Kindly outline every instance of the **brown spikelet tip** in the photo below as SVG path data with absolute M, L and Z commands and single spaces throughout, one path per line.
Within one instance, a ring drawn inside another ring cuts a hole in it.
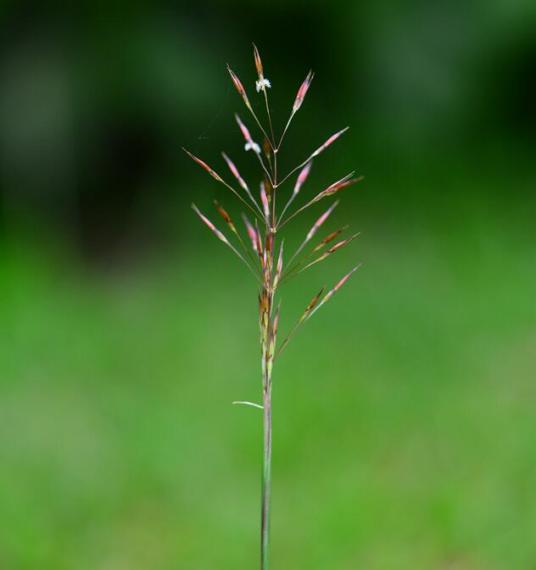
M 321 288 L 321 289 L 312 299 L 307 306 L 304 314 L 308 314 L 317 304 L 321 297 L 325 289 L 325 286 Z
M 273 250 L 274 238 L 274 234 L 271 232 L 267 232 L 265 240 L 265 248 L 268 253 L 271 253 Z
M 230 227 L 234 227 L 234 225 L 230 216 L 226 210 L 216 201 L 218 200 L 214 200 L 214 204 L 219 214 Z
M 256 68 L 259 78 L 263 78 L 263 67 L 261 58 L 258 49 L 254 43 L 253 42 L 253 47 L 255 64 Z
M 332 232 L 322 239 L 319 243 L 314 249 L 314 253 L 332 241 L 341 233 L 346 229 L 348 228 L 348 225 L 347 225 Z
M 205 162 L 190 152 L 186 148 L 182 147 L 182 150 L 199 165 L 214 178 L 219 182 L 223 182 L 222 178 Z
M 270 141 L 266 138 L 264 138 L 263 143 L 263 152 L 267 159 L 270 159 L 272 150 Z
M 329 248 L 327 251 L 329 254 L 333 253 L 345 245 L 350 241 L 346 239 L 338 242 Z
M 238 77 L 235 73 L 230 67 L 228 63 L 227 65 L 227 69 L 230 75 L 234 85 L 236 89 L 241 96 L 247 100 L 247 97 L 245 89 L 242 83 Z

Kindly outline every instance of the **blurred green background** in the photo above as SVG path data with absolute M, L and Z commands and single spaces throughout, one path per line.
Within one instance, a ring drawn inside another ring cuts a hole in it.
M 331 133 L 349 124 L 353 128 L 316 162 L 306 191 L 310 192 L 354 169 L 367 180 L 346 192 L 331 227 L 348 222 L 363 235 L 353 246 L 288 285 L 281 328 L 287 331 L 318 287 L 333 282 L 358 259 L 365 264 L 340 294 L 305 327 L 275 368 L 273 568 L 318 570 L 536 570 L 536 310 L 535 297 L 536 5 L 533 0 L 321 2 L 299 0 L 178 2 L 157 0 L 150 2 L 3 2 L 0 6 L 0 311 L 0 570 L 100 570 L 249 569 L 257 567 L 261 439 L 260 412 L 231 406 L 232 399 L 260 399 L 255 283 L 193 216 L 190 201 L 208 211 L 215 196 L 237 216 L 232 199 L 179 151 L 183 144 L 225 173 L 219 151 L 227 149 L 250 181 L 256 176 L 255 162 L 245 154 L 232 114 L 243 107 L 225 72 L 226 61 L 235 68 L 255 101 L 251 41 L 260 47 L 271 89 L 276 128 L 284 124 L 297 88 L 310 67 L 317 75 L 282 152 L 283 170 L 299 162 Z M 290 233 L 296 241 L 313 216 L 311 212 Z

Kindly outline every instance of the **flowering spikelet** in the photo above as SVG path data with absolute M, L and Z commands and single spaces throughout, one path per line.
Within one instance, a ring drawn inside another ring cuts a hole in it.
M 302 186 L 306 181 L 308 177 L 310 170 L 312 166 L 312 161 L 308 161 L 305 165 L 300 172 L 298 176 L 292 193 L 290 197 L 282 211 L 280 217 L 282 219 L 287 210 L 293 202 L 296 197 L 300 191 Z
M 283 269 L 283 257 L 284 243 L 282 240 L 280 247 L 279 254 L 274 277 L 273 284 L 273 288 L 276 289 L 279 283 L 279 281 L 281 277 Z
M 322 225 L 327 219 L 333 211 L 339 202 L 337 201 L 325 211 L 317 220 L 312 227 L 308 233 L 306 237 L 306 242 L 310 241 L 315 234 Z
M 237 91 L 242 98 L 247 108 L 251 110 L 251 106 L 244 87 L 237 75 L 232 70 L 228 64 L 227 69 L 230 75 L 234 85 Z
M 216 227 L 204 214 L 202 214 L 195 204 L 191 204 L 193 209 L 200 218 L 218 238 L 227 245 L 231 245 L 230 243 L 223 233 L 219 230 Z
M 253 47 L 255 64 L 258 76 L 258 80 L 256 82 L 256 88 L 257 92 L 263 91 L 267 88 L 271 88 L 271 82 L 266 78 L 264 76 L 263 66 L 259 52 L 255 44 L 253 44 Z
M 254 56 L 255 64 L 257 72 L 259 78 L 263 77 L 263 67 L 260 55 L 258 50 L 255 44 L 253 44 Z
M 317 202 L 322 199 L 329 196 L 333 195 L 344 188 L 345 188 L 361 181 L 364 178 L 361 176 L 357 178 L 351 178 L 354 172 L 352 172 L 340 180 L 332 184 L 327 188 L 315 196 L 311 201 L 311 203 Z
M 226 223 L 231 230 L 232 232 L 236 234 L 237 232 L 235 225 L 227 211 L 215 200 L 214 199 L 214 204 L 216 208 L 216 209 L 222 218 Z
M 351 276 L 361 265 L 361 264 L 356 265 L 353 269 L 340 279 L 340 281 L 333 287 L 332 292 L 334 293 L 338 291 L 348 280 Z
M 274 246 L 274 236 L 273 232 L 269 231 L 266 233 L 265 242 L 265 249 L 268 254 L 272 254 Z
M 268 328 L 269 316 L 271 311 L 271 307 L 270 298 L 267 291 L 264 290 L 259 293 L 259 318 L 261 329 L 261 334 L 265 334 Z M 263 339 L 263 345 L 266 343 L 267 339 Z
M 270 359 L 274 360 L 275 352 L 279 322 L 280 310 L 280 303 L 275 312 L 270 333 L 270 340 L 269 349 Z
M 257 235 L 255 229 L 251 223 L 249 221 L 246 215 L 242 213 L 242 216 L 247 233 L 252 245 L 253 250 L 257 253 L 258 253 L 257 244 Z
M 317 156 L 327 148 L 349 129 L 349 127 L 347 127 L 330 136 L 317 150 L 316 150 L 312 153 L 311 158 L 313 158 Z
M 215 179 L 219 182 L 224 182 L 222 178 L 206 163 L 202 160 L 194 155 L 185 148 L 183 147 L 184 152 L 189 156 Z
M 312 161 L 309 161 L 303 168 L 298 175 L 296 183 L 293 190 L 293 195 L 297 195 L 303 185 L 307 179 L 312 166 Z
M 277 336 L 279 322 L 280 312 L 280 305 L 278 305 L 273 321 L 272 333 L 274 338 Z
M 267 221 L 270 219 L 270 208 L 268 199 L 265 188 L 265 183 L 263 180 L 260 184 L 260 195 L 261 201 L 263 208 L 264 214 Z
M 293 105 L 292 112 L 293 114 L 297 112 L 301 106 L 315 74 L 311 71 L 309 71 L 305 79 L 298 90 L 296 98 Z
M 235 114 L 235 118 L 246 142 L 245 146 L 245 150 L 253 150 L 256 154 L 260 154 L 261 150 L 258 144 L 254 142 L 248 129 L 241 120 L 237 113 Z
M 226 154 L 225 152 L 222 152 L 222 155 L 229 168 L 229 169 L 240 185 L 244 190 L 248 191 L 248 187 L 245 181 L 244 180 L 241 176 L 236 166 Z
M 248 236 L 251 242 L 253 250 L 262 258 L 263 252 L 262 244 L 258 230 L 252 225 L 245 214 L 242 214 L 242 217 L 247 230 Z
M 332 246 L 322 254 L 316 259 L 310 262 L 309 264 L 305 265 L 301 271 L 304 271 L 314 265 L 322 261 L 340 249 L 351 243 L 354 239 L 360 235 L 358 232 L 349 238 L 341 240 Z
M 324 247 L 329 243 L 335 239 L 341 232 L 345 230 L 349 226 L 343 226 L 343 227 L 336 230 L 332 232 L 325 237 L 317 244 L 313 250 L 313 253 L 318 251 Z
M 313 297 L 307 306 L 300 320 L 301 321 L 305 320 L 316 306 L 322 295 L 326 287 L 322 287 L 318 293 Z
M 352 275 L 361 265 L 360 263 L 352 269 L 352 270 L 342 277 L 332 289 L 326 293 L 324 297 L 316 307 L 311 311 L 310 316 L 311 316 L 324 304 L 345 284 Z

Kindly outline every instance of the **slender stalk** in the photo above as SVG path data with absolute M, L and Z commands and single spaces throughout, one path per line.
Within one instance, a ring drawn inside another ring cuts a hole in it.
M 294 117 L 295 112 L 292 112 L 287 122 L 280 139 L 278 144 L 276 148 L 277 148 L 278 151 L 280 149 L 288 129 Z
M 271 471 L 272 449 L 272 370 L 275 352 L 277 331 L 278 310 L 274 316 L 273 310 L 275 291 L 273 284 L 274 256 L 274 247 L 266 252 L 268 256 L 261 295 L 260 315 L 262 372 L 263 414 L 263 452 L 261 502 L 261 570 L 269 570 L 271 497 Z M 267 226 L 267 233 L 272 231 Z
M 271 500 L 271 470 L 272 448 L 272 422 L 271 373 L 266 373 L 263 381 L 264 385 L 263 390 L 263 459 L 262 482 L 261 534 L 261 570 L 269 570 L 270 530 Z

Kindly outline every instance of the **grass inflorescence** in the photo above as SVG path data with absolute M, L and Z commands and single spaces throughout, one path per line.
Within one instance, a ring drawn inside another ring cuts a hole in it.
M 228 71 L 233 84 L 260 133 L 261 145 L 252 135 L 250 130 L 237 113 L 235 119 L 244 141 L 244 150 L 254 154 L 260 168 L 260 181 L 258 194 L 243 178 L 234 162 L 225 152 L 221 154 L 234 180 L 231 184 L 203 160 L 184 149 L 187 154 L 215 180 L 226 187 L 247 210 L 242 215 L 245 236 L 225 208 L 215 201 L 215 208 L 229 231 L 229 237 L 193 204 L 194 211 L 213 233 L 220 240 L 238 257 L 256 279 L 259 288 L 258 297 L 262 376 L 262 403 L 239 401 L 233 402 L 261 409 L 263 413 L 263 454 L 261 520 L 261 570 L 268 570 L 269 564 L 272 437 L 272 373 L 274 363 L 302 325 L 306 322 L 344 285 L 360 265 L 355 266 L 330 288 L 323 287 L 307 304 L 304 311 L 277 347 L 280 312 L 280 288 L 289 279 L 300 274 L 351 243 L 359 234 L 342 237 L 348 226 L 333 230 L 312 245 L 314 239 L 327 221 L 338 204 L 338 199 L 327 207 L 312 225 L 295 251 L 287 255 L 284 245 L 283 229 L 298 216 L 320 201 L 330 199 L 344 189 L 362 180 L 351 172 L 314 194 L 301 205 L 296 205 L 306 184 L 314 161 L 344 134 L 349 127 L 338 130 L 287 174 L 281 176 L 278 170 L 278 159 L 285 137 L 295 115 L 299 111 L 310 88 L 314 75 L 310 70 L 298 90 L 289 117 L 279 137 L 275 136 L 269 99 L 270 81 L 264 76 L 264 68 L 259 51 L 254 44 L 254 60 L 257 73 L 256 91 L 263 100 L 267 122 L 265 127 L 255 111 L 244 85 L 234 71 L 228 65 Z M 290 193 L 283 189 L 283 185 L 299 172 Z

